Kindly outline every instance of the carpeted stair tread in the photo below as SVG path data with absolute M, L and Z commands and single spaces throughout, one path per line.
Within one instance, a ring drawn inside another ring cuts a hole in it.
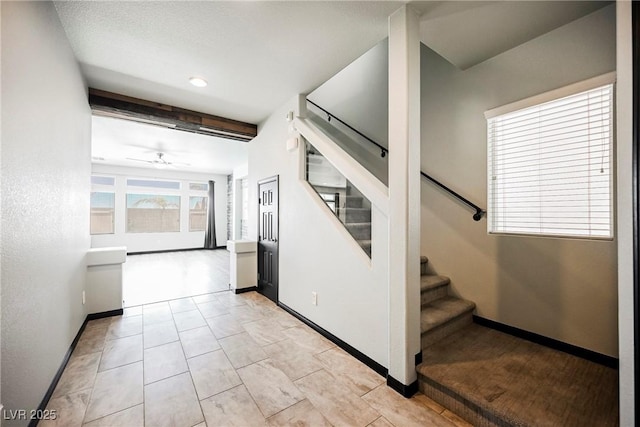
M 428 351 L 423 352 L 423 363 L 417 367 L 420 389 L 424 394 L 453 411 L 475 425 L 484 426 L 618 426 L 618 371 L 604 366 L 475 324 L 472 324 L 431 345 Z
M 423 292 L 441 287 L 446 286 L 450 283 L 450 279 L 446 276 L 432 275 L 422 275 L 421 278 L 421 285 L 420 283 L 421 292 Z
M 351 227 L 354 228 L 358 228 L 371 227 L 371 222 L 348 222 L 344 224 L 347 228 Z
M 371 240 L 357 240 L 358 244 L 363 247 L 366 246 L 370 247 L 371 245 Z
M 371 222 L 371 208 L 348 208 L 344 208 L 345 222 L 349 223 L 364 222 Z
M 421 316 L 421 331 L 423 335 L 444 324 L 465 314 L 470 314 L 475 307 L 475 303 L 455 297 L 448 296 L 439 299 L 422 307 Z
M 344 224 L 347 229 L 352 236 L 357 240 L 371 240 L 371 222 L 352 222 L 350 223 L 346 223 Z
M 371 240 L 357 240 L 357 242 L 359 245 L 370 258 L 371 256 L 371 246 L 372 248 Z
M 348 208 L 363 208 L 363 198 L 364 197 L 360 196 L 347 195 L 346 198 L 345 203 L 345 207 Z
M 427 270 L 428 260 L 426 256 L 421 256 L 420 259 L 420 274 L 423 275 L 427 274 Z

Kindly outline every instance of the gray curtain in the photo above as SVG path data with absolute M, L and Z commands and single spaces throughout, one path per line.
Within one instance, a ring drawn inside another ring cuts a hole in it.
M 215 181 L 209 181 L 207 217 L 205 232 L 205 238 L 204 249 L 214 249 L 218 246 L 216 244 L 215 221 L 215 210 L 214 187 Z

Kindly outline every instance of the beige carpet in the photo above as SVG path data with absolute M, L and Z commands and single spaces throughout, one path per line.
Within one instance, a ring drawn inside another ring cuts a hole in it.
M 431 346 L 423 352 L 423 362 L 418 369 L 421 382 L 420 388 L 426 395 L 441 403 L 472 421 L 475 425 L 520 426 L 618 426 L 618 371 L 487 328 L 473 324 Z

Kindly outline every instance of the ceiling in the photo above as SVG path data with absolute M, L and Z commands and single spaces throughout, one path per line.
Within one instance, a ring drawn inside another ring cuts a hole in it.
M 156 168 L 153 164 L 128 159 L 155 160 L 158 152 L 164 153 L 164 157 L 169 163 L 182 163 L 168 169 L 200 173 L 216 173 L 229 174 L 237 167 L 247 162 L 248 143 L 192 133 L 120 119 L 98 116 L 92 116 L 92 155 L 94 163 L 121 166 L 148 168 Z
M 515 47 L 612 3 L 611 1 L 434 1 L 432 2 L 413 2 L 414 7 L 421 13 L 420 22 L 420 36 L 422 42 L 454 65 L 463 70 L 471 67 Z
M 400 1 L 142 1 L 125 2 L 59 1 L 54 3 L 63 26 L 89 86 L 100 89 L 256 124 L 297 93 L 310 92 L 387 36 L 388 17 L 406 2 Z M 420 14 L 421 41 L 461 69 L 465 69 L 602 7 L 609 2 L 579 1 L 416 1 L 410 3 Z M 184 169 L 194 171 L 196 167 L 228 171 L 238 152 L 246 152 L 246 144 L 141 125 L 125 124 L 101 118 L 94 121 L 94 157 L 104 157 L 109 162 L 126 162 L 125 157 L 140 157 L 162 151 L 194 166 Z M 210 84 L 205 88 L 192 87 L 187 80 L 193 76 L 203 76 Z M 216 159 L 227 159 L 230 163 L 225 168 Z M 209 167 L 201 163 L 202 159 L 211 159 Z
M 387 18 L 402 4 L 397 2 L 235 1 L 191 1 L 87 2 L 59 1 L 54 4 L 89 86 L 101 89 L 257 124 L 295 94 L 310 92 L 387 35 Z M 205 88 L 199 89 L 189 85 L 188 78 L 195 75 L 204 77 L 210 84 Z

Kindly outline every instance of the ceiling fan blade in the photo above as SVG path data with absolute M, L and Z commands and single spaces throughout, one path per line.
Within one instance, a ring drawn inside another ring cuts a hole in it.
M 152 164 L 156 162 L 157 161 L 153 161 L 142 159 L 130 158 L 126 158 L 127 160 L 131 160 L 136 161 L 148 163 Z
M 187 166 L 192 166 L 188 163 L 174 162 L 167 161 L 164 157 L 165 153 L 160 152 L 156 154 L 157 158 L 150 160 L 135 158 L 127 158 L 127 160 L 131 160 L 151 164 L 157 167 L 164 167 Z

